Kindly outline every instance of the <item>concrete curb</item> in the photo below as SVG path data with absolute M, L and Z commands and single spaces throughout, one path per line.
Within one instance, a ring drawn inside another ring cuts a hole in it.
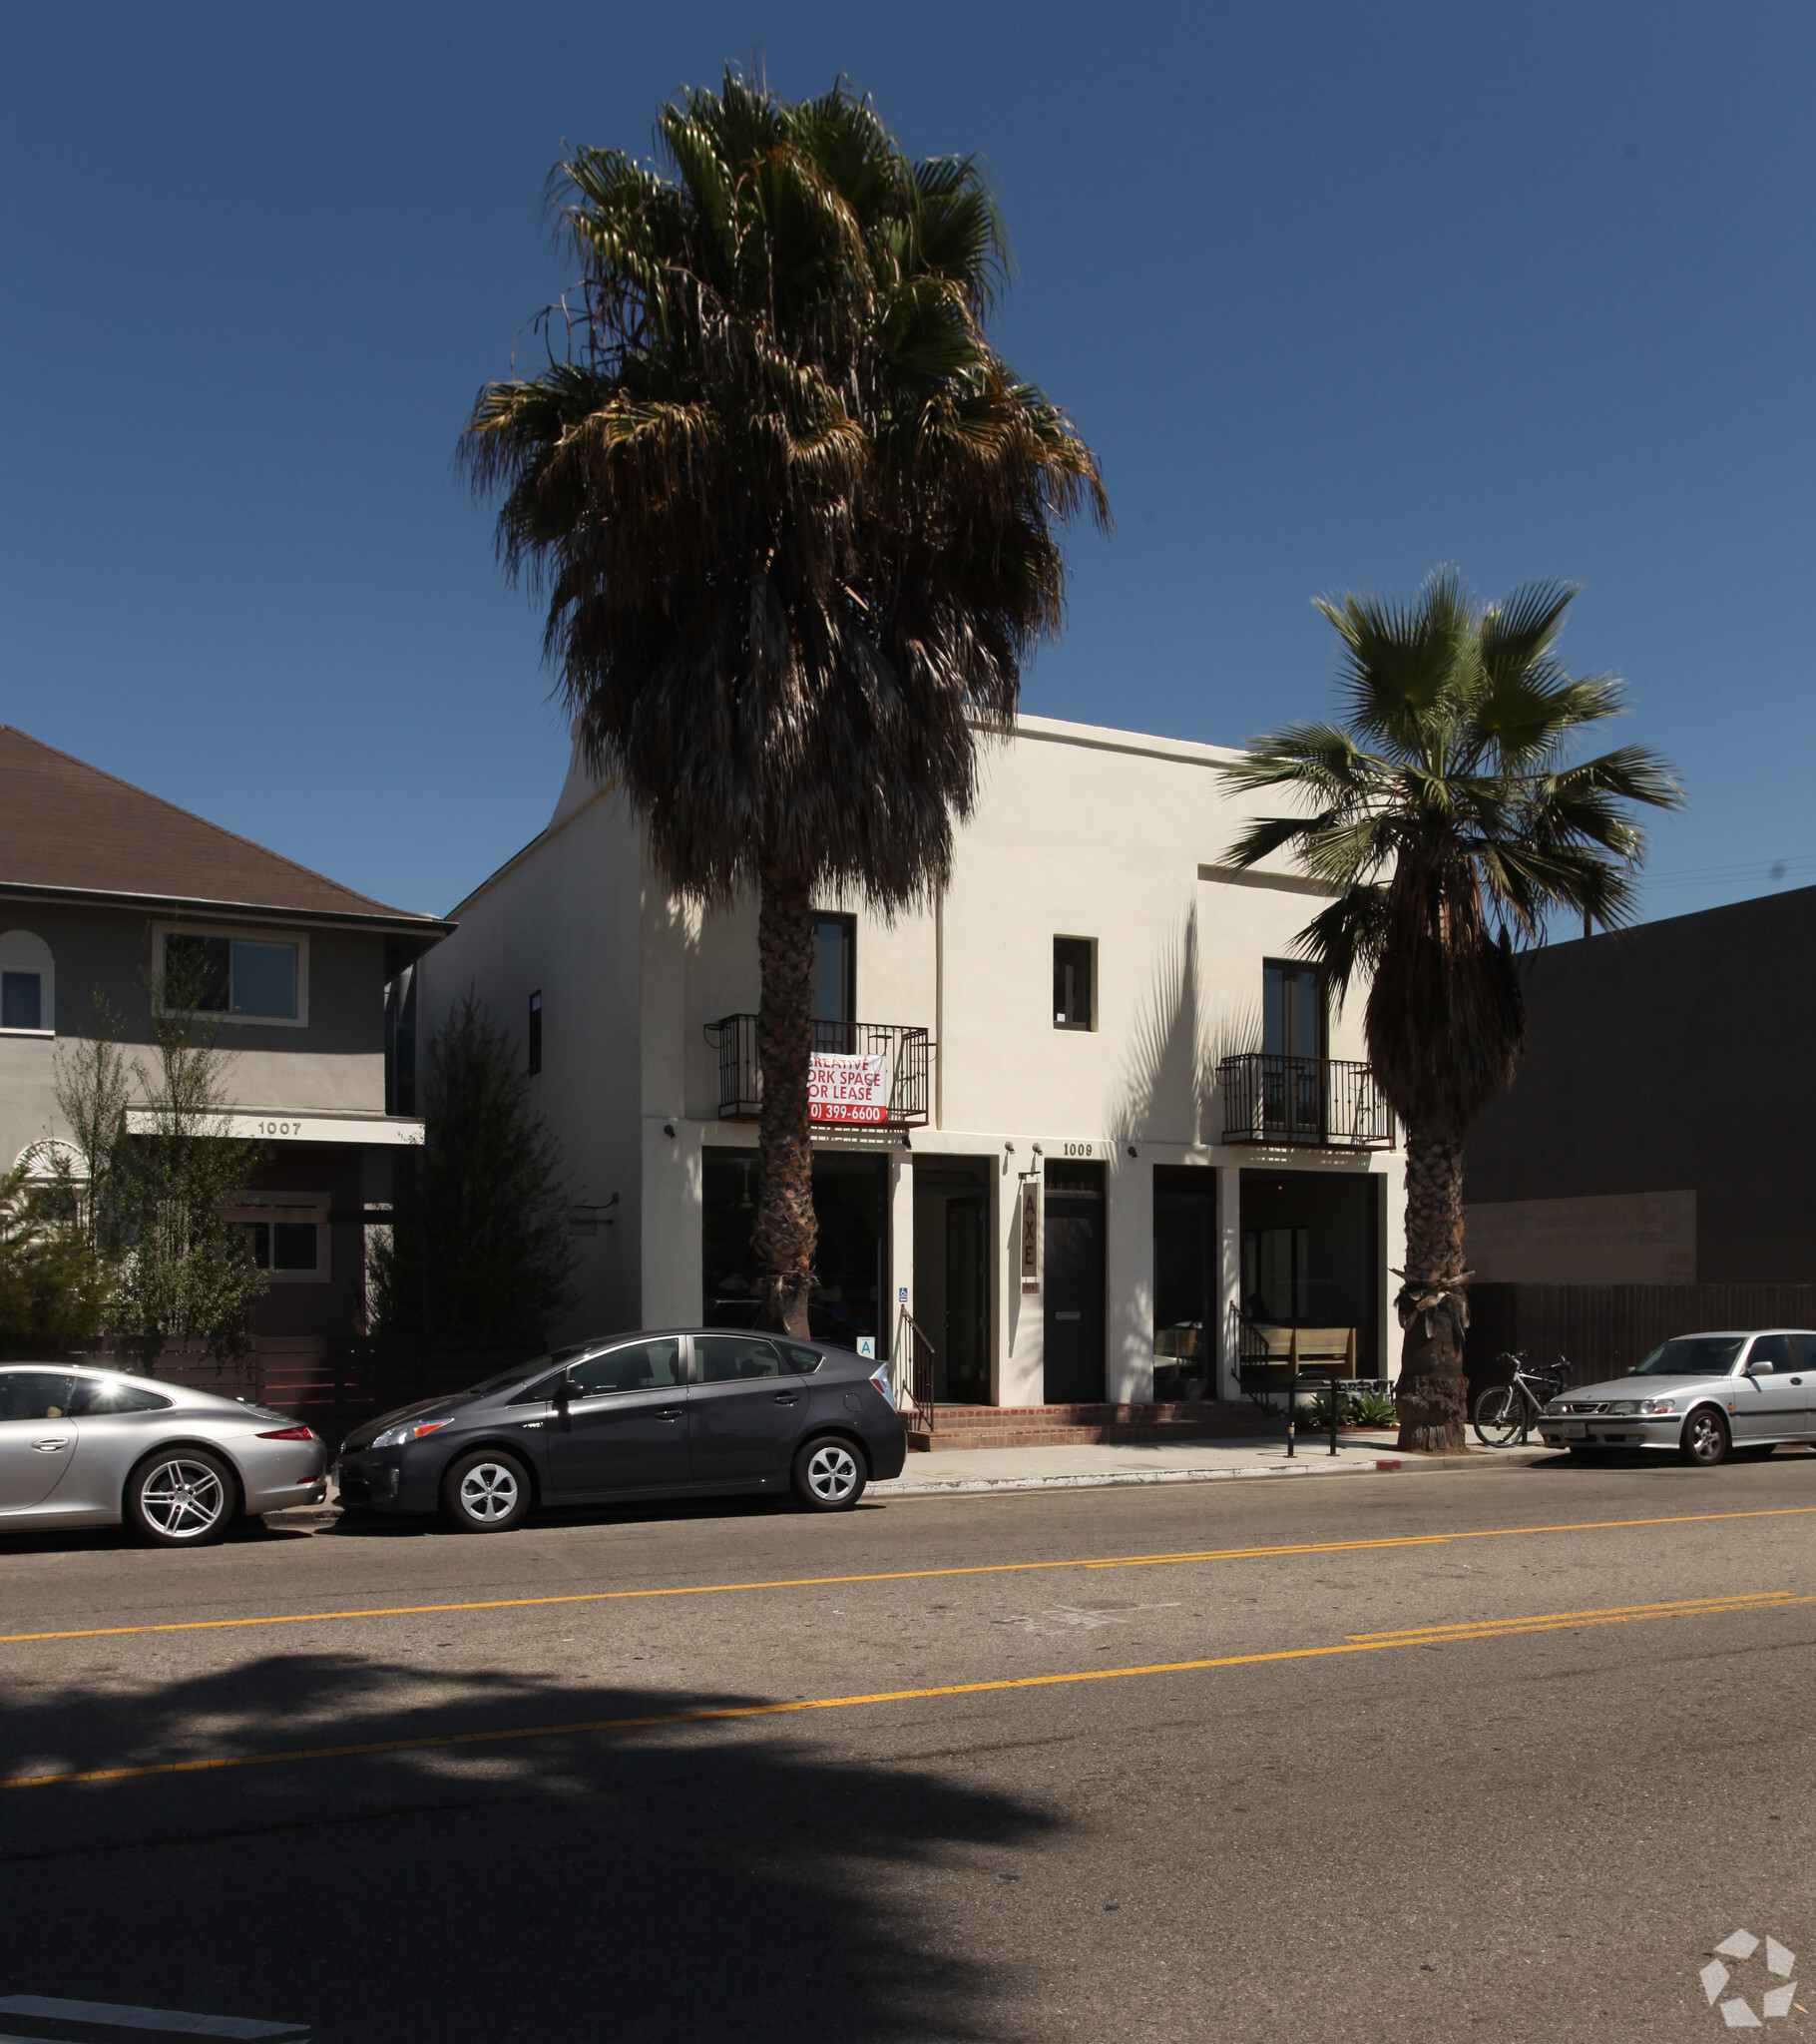
M 958 1478 L 917 1482 L 891 1478 L 871 1484 L 866 1494 L 873 1499 L 1066 1489 L 1201 1483 L 1213 1481 L 1358 1476 L 1394 1473 L 1470 1473 L 1479 1469 L 1532 1466 L 1540 1457 L 1531 1454 L 1515 1458 L 1391 1456 L 1319 1465 L 1310 1461 L 1255 1467 L 1137 1471 L 1091 1471 L 1015 1477 Z

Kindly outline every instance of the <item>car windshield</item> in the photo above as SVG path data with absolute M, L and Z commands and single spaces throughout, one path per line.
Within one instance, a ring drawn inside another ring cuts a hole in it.
M 1729 1373 L 1746 1337 L 1710 1334 L 1675 1338 L 1667 1341 L 1638 1365 L 1637 1374 L 1666 1375 L 1723 1375 Z
M 467 1388 L 466 1395 L 478 1396 L 511 1388 L 586 1351 L 586 1344 L 576 1344 L 523 1361 Z

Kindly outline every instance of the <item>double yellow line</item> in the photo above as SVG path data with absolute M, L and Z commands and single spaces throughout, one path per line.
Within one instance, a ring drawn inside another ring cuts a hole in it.
M 723 1706 L 532 1727 L 432 1735 L 252 1754 L 223 1755 L 12 1778 L 0 1782 L 0 1789 L 119 1781 L 324 1760 L 503 1745 L 527 1741 L 1046 1688 L 1345 1656 L 1415 1646 L 1441 1646 L 1621 1623 L 1792 1608 L 1816 1603 L 1816 1595 L 1763 1592 L 1414 1628 L 1348 1637 L 1341 1643 L 1111 1669 L 1065 1672 L 824 1698 Z
M 0 1646 L 148 1634 L 209 1631 L 689 1597 L 737 1595 L 784 1590 L 1082 1569 L 1090 1570 L 1273 1559 L 1447 1545 L 1456 1542 L 1816 1515 L 1812 1506 L 1571 1522 L 1313 1542 L 1166 1551 L 1135 1555 L 1004 1562 L 876 1572 L 572 1593 L 162 1622 L 0 1634 Z

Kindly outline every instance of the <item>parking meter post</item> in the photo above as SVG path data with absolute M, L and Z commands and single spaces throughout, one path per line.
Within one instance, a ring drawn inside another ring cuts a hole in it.
M 1293 1458 L 1295 1454 L 1296 1404 L 1299 1367 L 1298 1334 L 1296 1327 L 1291 1330 L 1289 1341 L 1289 1373 L 1287 1399 L 1288 1407 L 1288 1435 L 1287 1458 Z

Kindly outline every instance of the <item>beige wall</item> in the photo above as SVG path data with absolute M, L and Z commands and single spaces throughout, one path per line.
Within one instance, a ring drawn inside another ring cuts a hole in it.
M 1478 1280 L 1568 1283 L 1696 1283 L 1697 1199 L 1694 1190 L 1469 1204 L 1466 1213 L 1466 1257 Z
M 1382 1173 L 1387 1180 L 1385 1263 L 1401 1263 L 1401 1154 L 1362 1158 L 1222 1145 L 1216 1058 L 1259 1044 L 1263 957 L 1282 955 L 1324 898 L 1285 872 L 1232 879 L 1221 863 L 1244 817 L 1214 770 L 1229 751 L 1026 718 L 1016 739 L 990 751 L 978 812 L 960 834 L 953 882 L 940 907 L 886 921 L 853 902 L 824 902 L 857 911 L 857 1003 L 862 1020 L 926 1027 L 934 1041 L 933 1123 L 912 1133 L 914 1157 L 946 1153 L 994 1160 L 993 1369 L 1000 1403 L 1037 1403 L 1042 1389 L 1042 1297 L 1020 1291 L 1018 1172 L 1073 1145 L 1108 1166 L 1109 1395 L 1135 1401 L 1152 1395 L 1152 1166 L 1188 1162 L 1226 1167 L 1226 1228 L 1235 1230 L 1236 1172 L 1245 1165 Z M 453 913 L 460 927 L 423 965 L 424 1033 L 470 983 L 514 1026 L 532 986 L 545 990 L 544 1103 L 571 1168 L 588 1178 L 593 1200 L 621 1193 L 621 1225 L 580 1248 L 592 1261 L 569 1335 L 694 1320 L 700 1305 L 700 1147 L 753 1140 L 751 1128 L 717 1121 L 717 1067 L 703 1025 L 758 1005 L 756 917 L 750 900 L 708 913 L 673 900 L 650 867 L 622 798 L 595 790 L 577 759 L 546 833 Z M 1051 1011 L 1054 936 L 1094 937 L 1098 947 L 1097 1029 L 1057 1031 Z M 906 1153 L 892 1159 L 891 1292 L 913 1288 L 912 1191 Z M 1332 1024 L 1331 1055 L 1361 1058 L 1361 995 Z M 1382 1277 L 1381 1352 L 1389 1355 L 1390 1283 Z M 1237 1284 L 1233 1247 L 1225 1253 L 1227 1295 Z

